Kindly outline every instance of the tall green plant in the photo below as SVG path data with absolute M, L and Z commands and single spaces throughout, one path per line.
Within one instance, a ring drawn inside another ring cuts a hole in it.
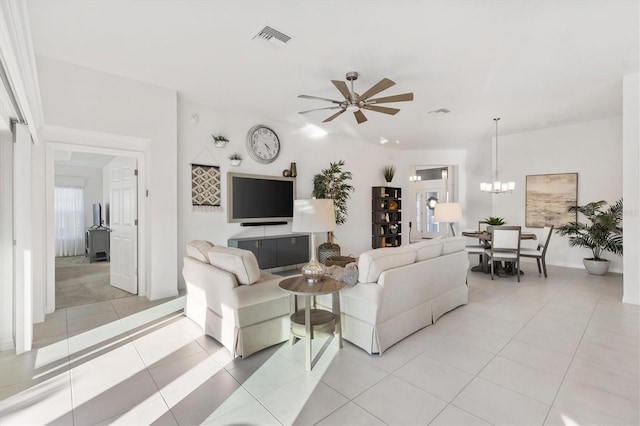
M 336 219 L 336 224 L 339 225 L 346 223 L 348 211 L 347 202 L 350 197 L 350 193 L 354 191 L 354 187 L 348 183 L 352 178 L 352 173 L 348 171 L 342 171 L 345 164 L 344 159 L 337 162 L 331 162 L 329 168 L 321 170 L 321 174 L 316 174 L 313 179 L 313 197 L 318 198 L 333 199 Z M 333 233 L 329 232 L 328 237 L 329 244 L 333 244 Z
M 576 221 L 557 228 L 556 232 L 561 235 L 565 236 L 569 236 L 569 245 L 572 247 L 583 247 L 591 249 L 593 256 L 592 260 L 600 261 L 603 260 L 601 256 L 604 251 L 608 251 L 616 255 L 623 255 L 623 231 L 622 227 L 623 211 L 623 200 L 621 199 L 606 208 L 607 202 L 603 200 L 589 203 L 584 206 L 575 206 L 569 207 L 568 212 L 577 212 L 587 217 L 588 223 L 583 223 Z

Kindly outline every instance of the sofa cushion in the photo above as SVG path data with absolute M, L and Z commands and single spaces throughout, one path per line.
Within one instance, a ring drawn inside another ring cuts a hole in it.
M 372 250 L 365 252 L 359 257 L 358 268 L 359 272 L 358 277 L 358 282 L 368 283 L 377 282 L 379 275 L 386 270 L 409 264 L 414 263 L 416 259 L 416 250 L 407 246 L 388 248 L 381 248 Z
M 208 241 L 204 240 L 194 240 L 186 244 L 186 252 L 188 256 L 197 260 L 208 263 L 209 262 L 207 254 L 210 248 L 214 247 L 214 244 Z
M 445 238 L 441 240 L 443 244 L 442 255 L 448 254 L 456 252 L 465 250 L 465 241 L 463 237 L 452 237 L 448 238 Z
M 214 266 L 224 270 L 235 275 L 239 284 L 247 285 L 255 283 L 260 277 L 260 271 L 256 257 L 251 251 L 236 248 L 216 246 L 209 249 L 208 254 L 209 263 Z
M 442 252 L 443 244 L 441 240 L 437 239 L 431 239 L 411 244 L 408 246 L 416 250 L 416 262 L 425 260 L 433 258 L 440 256 Z

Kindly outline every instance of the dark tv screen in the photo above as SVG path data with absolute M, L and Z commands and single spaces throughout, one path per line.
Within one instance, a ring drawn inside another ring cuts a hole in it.
M 230 184 L 229 190 L 231 211 L 230 210 L 230 222 L 244 222 L 249 223 L 254 222 L 285 221 L 290 220 L 293 216 L 293 207 L 295 195 L 295 185 L 293 179 L 252 175 L 229 174 Z

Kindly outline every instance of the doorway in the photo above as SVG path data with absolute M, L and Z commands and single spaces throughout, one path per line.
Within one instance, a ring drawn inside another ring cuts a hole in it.
M 118 237 L 113 244 L 113 235 L 121 235 L 121 223 L 114 224 L 119 232 L 113 232 L 111 217 L 122 218 L 120 211 L 114 215 L 110 210 L 111 205 L 122 209 L 123 203 L 118 194 L 126 193 L 128 200 L 125 204 L 128 217 L 135 214 L 137 203 L 137 189 L 132 179 L 125 179 L 126 184 L 124 190 L 119 178 L 114 191 L 113 175 L 122 176 L 122 165 L 129 167 L 131 176 L 136 168 L 136 158 L 60 149 L 54 151 L 54 191 L 55 255 L 55 309 L 59 309 L 100 302 L 130 296 L 138 292 L 137 279 L 132 266 L 137 264 L 137 251 L 132 245 L 137 243 L 135 228 L 128 227 L 129 243 L 125 248 Z M 123 275 L 127 278 L 126 286 L 121 285 Z
M 439 203 L 453 201 L 455 196 L 453 189 L 455 186 L 454 166 L 415 166 L 415 173 L 412 179 L 411 186 L 411 198 L 412 206 L 410 216 L 411 221 L 410 234 L 410 241 L 443 237 L 447 237 L 447 228 L 433 220 L 434 216 L 435 206 Z
M 137 241 L 146 241 L 147 212 L 146 191 L 146 180 L 147 160 L 149 148 L 149 140 L 135 137 L 91 132 L 75 129 L 51 127 L 47 129 L 46 135 L 45 176 L 45 217 L 46 229 L 43 238 L 46 253 L 45 260 L 45 273 L 46 277 L 44 291 L 45 313 L 53 313 L 56 308 L 55 297 L 56 293 L 55 288 L 56 265 L 55 258 L 55 217 L 54 213 L 55 161 L 56 151 L 66 151 L 106 155 L 114 158 L 121 157 L 135 160 L 137 173 L 136 180 L 137 184 L 133 190 L 136 202 L 135 222 L 136 230 L 136 249 L 134 254 L 135 258 L 128 262 L 136 275 L 136 294 L 143 296 L 148 296 L 149 287 L 146 282 L 147 258 L 147 250 L 145 245 L 139 246 Z M 103 191 L 104 203 L 103 219 L 109 227 L 109 212 L 107 191 Z M 110 255 L 110 277 L 112 262 Z

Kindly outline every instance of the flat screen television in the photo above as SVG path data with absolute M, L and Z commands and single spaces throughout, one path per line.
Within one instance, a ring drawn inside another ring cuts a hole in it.
M 95 227 L 99 227 L 102 225 L 101 216 L 101 204 L 99 203 L 94 203 L 93 206 L 93 226 Z
M 295 179 L 286 177 L 257 175 L 228 172 L 227 179 L 228 222 L 250 225 L 269 224 L 279 224 L 291 221 L 293 217 L 293 206 L 296 193 Z

